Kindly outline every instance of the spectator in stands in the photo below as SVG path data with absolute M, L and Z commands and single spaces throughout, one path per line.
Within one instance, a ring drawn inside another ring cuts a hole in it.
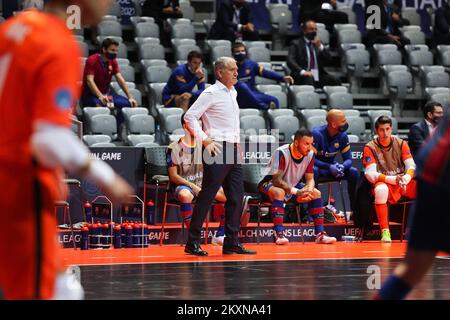
M 325 24 L 327 29 L 331 34 L 333 31 L 333 24 L 348 24 L 348 17 L 346 13 L 337 11 L 337 5 L 336 0 L 302 0 L 301 2 L 299 15 L 300 23 L 304 23 L 309 20 L 313 20 L 317 22 Z
M 284 145 L 276 149 L 268 165 L 267 175 L 259 182 L 258 187 L 263 199 L 272 203 L 270 211 L 273 219 L 275 233 L 274 234 L 276 245 L 282 245 L 286 244 L 290 241 L 284 236 L 284 229 L 283 222 L 285 202 L 289 201 L 294 196 L 293 201 L 304 203 L 309 203 L 308 212 L 314 221 L 316 237 L 316 243 L 334 243 L 336 239 L 327 235 L 323 227 L 323 206 L 320 191 L 315 188 L 313 168 L 314 162 L 314 152 L 312 151 L 313 137 L 312 133 L 306 129 L 300 129 L 295 134 L 293 143 Z M 306 183 L 301 182 L 304 177 Z
M 416 166 L 412 156 L 407 142 L 397 137 L 392 135 L 392 121 L 390 117 L 386 116 L 380 116 L 375 123 L 375 133 L 379 136 L 365 145 L 363 153 L 363 162 L 365 169 L 365 175 L 368 181 L 373 184 L 373 191 L 375 198 L 375 209 L 380 227 L 381 231 L 381 242 L 391 242 L 388 217 L 388 210 L 387 203 L 396 203 L 402 197 L 411 199 L 415 199 L 416 195 L 416 181 L 412 179 L 414 176 Z
M 320 88 L 326 85 L 339 85 L 341 84 L 340 80 L 327 73 L 324 68 L 324 63 L 330 61 L 330 56 L 317 35 L 317 24 L 312 20 L 308 20 L 303 25 L 303 37 L 293 40 L 289 48 L 287 60 L 288 67 L 290 68 L 295 84 L 302 85 L 313 85 Z
M 359 175 L 358 170 L 352 166 L 352 162 L 350 145 L 346 131 L 349 126 L 344 112 L 337 109 L 331 109 L 327 114 L 327 124 L 312 130 L 314 140 L 313 149 L 315 154 L 314 173 L 315 182 L 318 183 L 320 177 L 347 180 L 348 186 L 348 190 L 351 206 L 353 205 L 354 195 Z M 343 160 L 342 164 L 335 161 L 336 156 L 340 152 Z
M 364 40 L 366 43 L 367 47 L 371 47 L 375 44 L 395 44 L 400 48 L 404 48 L 404 46 L 410 44 L 410 40 L 401 35 L 399 28 L 405 25 L 409 25 L 409 21 L 401 17 L 401 8 L 393 4 L 389 4 L 387 0 L 366 0 L 365 2 L 367 7 L 371 5 L 377 5 L 380 9 L 380 28 L 376 28 L 372 26 L 366 26 L 368 30 Z M 372 14 L 370 11 L 366 13 L 366 22 Z M 371 21 L 377 21 L 372 18 Z
M 419 150 L 427 138 L 432 134 L 433 134 L 439 122 L 443 118 L 444 112 L 443 107 L 439 102 L 430 101 L 425 105 L 424 110 L 424 119 L 417 123 L 411 126 L 408 137 L 408 143 L 410 147 L 413 157 L 416 158 Z
M 202 67 L 203 55 L 195 50 L 188 53 L 188 62 L 175 68 L 162 92 L 162 102 L 165 107 L 175 107 L 182 108 L 185 112 L 205 89 L 205 76 Z M 193 91 L 196 86 L 197 86 L 197 90 Z
M 450 45 L 450 0 L 446 0 L 442 5 L 442 7 L 438 8 L 435 13 L 434 30 L 434 41 L 436 45 Z
M 88 148 L 70 130 L 72 109 L 79 97 L 79 87 L 77 83 L 81 77 L 80 62 L 80 50 L 66 26 L 66 22 L 70 17 L 67 11 L 67 5 L 78 5 L 82 13 L 82 23 L 95 25 L 108 10 L 110 0 L 46 0 L 45 13 L 35 10 L 9 18 L 0 28 L 0 50 L 2 79 L 8 79 L 1 84 L 0 109 L 3 127 L 0 139 L 1 148 L 0 157 L 0 186 L 8 186 L 8 190 L 0 194 L 0 288 L 2 298 L 27 300 L 32 299 L 82 299 L 85 293 L 73 273 L 64 273 L 64 267 L 59 255 L 60 247 L 57 242 L 55 208 L 55 201 L 64 199 L 64 170 L 72 176 L 88 178 L 98 185 L 111 199 L 124 200 L 133 192 L 132 188 L 104 162 L 90 157 Z
M 202 186 L 203 173 L 202 154 L 202 144 L 194 138 L 186 126 L 183 113 L 181 120 L 185 135 L 178 140 L 173 142 L 168 146 L 167 153 L 167 158 L 168 172 L 171 184 L 171 192 L 175 199 L 181 203 L 180 209 L 186 229 L 189 229 L 192 216 L 192 203 L 200 191 Z M 220 217 L 220 224 L 216 234 L 212 239 L 212 244 L 219 245 L 223 245 L 224 235 L 224 223 L 225 217 L 223 212 Z M 226 198 L 222 187 L 221 186 L 214 199 L 220 202 L 226 202 Z
M 247 53 L 245 45 L 241 43 L 237 43 L 232 46 L 233 55 L 238 65 L 238 83 L 234 86 L 238 94 L 237 99 L 240 108 L 258 108 L 264 110 L 268 109 L 270 107 L 275 108 L 279 108 L 279 102 L 277 98 L 258 91 L 255 86 L 255 80 L 256 76 L 271 79 L 278 81 L 282 81 L 293 84 L 293 78 L 290 76 L 285 76 L 273 71 L 265 69 L 255 61 L 251 60 L 247 57 Z
M 148 16 L 154 18 L 156 23 L 162 27 L 162 24 L 166 18 L 182 18 L 182 14 L 179 3 L 179 0 L 145 0 L 142 5 L 142 12 L 143 16 Z
M 119 67 L 116 59 L 118 50 L 119 43 L 115 39 L 108 38 L 103 41 L 101 48 L 101 52 L 90 56 L 86 61 L 83 79 L 83 91 L 82 100 L 83 106 L 116 108 L 121 109 L 125 107 L 137 107 L 137 102 L 130 93 L 125 80 L 120 73 Z M 110 91 L 110 83 L 114 75 L 121 89 L 123 90 L 127 97 L 121 96 Z M 123 116 L 120 112 L 117 116 L 117 121 L 119 126 L 123 121 Z
M 170 45 L 170 34 L 165 30 L 164 21 L 169 18 L 176 19 L 184 17 L 179 5 L 179 0 L 145 0 L 142 5 L 142 12 L 143 16 L 147 16 L 155 18 L 155 23 L 158 24 L 160 31 L 160 36 L 161 42 L 164 46 L 169 47 Z
M 223 0 L 217 12 L 216 20 L 212 27 L 209 35 L 209 39 L 225 39 L 234 42 L 237 40 L 243 40 L 254 41 L 259 39 L 259 35 L 254 25 L 249 4 L 244 0 Z

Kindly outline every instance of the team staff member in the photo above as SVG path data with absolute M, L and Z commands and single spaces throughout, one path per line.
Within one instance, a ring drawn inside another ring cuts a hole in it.
M 80 50 L 66 26 L 67 6 L 72 4 L 80 6 L 84 23 L 97 23 L 108 10 L 109 0 L 90 1 L 84 0 L 48 0 L 46 6 L 47 13 L 32 10 L 9 19 L 0 26 L 0 120 L 2 124 L 2 133 L 0 137 L 0 185 L 7 188 L 0 195 L 0 288 L 6 299 L 19 299 L 82 298 L 82 288 L 78 282 L 61 281 L 64 276 L 56 276 L 62 265 L 58 258 L 58 245 L 56 241 L 56 223 L 54 211 L 54 202 L 62 197 L 63 168 L 73 174 L 80 174 L 92 179 L 110 195 L 120 199 L 133 192 L 130 186 L 102 161 L 89 159 L 88 150 L 70 130 L 70 114 L 79 96 L 80 64 Z
M 227 200 L 225 206 L 225 237 L 223 245 L 223 254 L 255 254 L 256 252 L 245 248 L 240 244 L 238 235 L 240 227 L 240 217 L 244 192 L 243 187 L 243 172 L 241 162 L 241 153 L 239 143 L 240 135 L 239 108 L 236 98 L 237 93 L 233 86 L 237 83 L 238 68 L 234 59 L 227 57 L 220 57 L 214 64 L 214 69 L 217 80 L 215 84 L 206 89 L 186 113 L 185 118 L 189 130 L 193 133 L 194 137 L 203 143 L 206 153 L 217 157 L 203 159 L 204 170 L 202 188 L 198 195 L 197 202 L 193 212 L 187 243 L 185 247 L 185 252 L 195 255 L 204 256 L 208 254 L 199 246 L 202 224 L 221 185 L 222 186 Z M 198 123 L 201 118 L 204 130 Z

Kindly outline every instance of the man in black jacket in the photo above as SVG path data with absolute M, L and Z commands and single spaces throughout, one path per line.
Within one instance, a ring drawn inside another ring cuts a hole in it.
M 209 35 L 209 39 L 224 39 L 233 42 L 236 40 L 245 40 L 254 41 L 259 40 L 259 35 L 252 22 L 253 20 L 251 14 L 250 6 L 246 2 L 245 0 L 223 0 L 217 12 L 216 20 L 212 27 Z
M 434 40 L 436 45 L 450 45 L 450 1 L 448 0 L 444 3 L 443 3 L 442 7 L 436 10 L 435 14 L 434 29 Z
M 325 85 L 339 85 L 341 84 L 340 80 L 327 73 L 324 68 L 324 62 L 330 60 L 330 54 L 326 51 L 317 34 L 317 24 L 312 20 L 308 20 L 303 25 L 303 37 L 292 41 L 288 51 L 287 64 L 291 71 L 295 84 L 302 85 L 313 85 L 316 87 L 321 87 Z
M 401 48 L 410 43 L 410 40 L 401 35 L 399 28 L 405 25 L 409 25 L 409 21 L 401 17 L 400 11 L 400 7 L 394 4 L 390 6 L 386 0 L 365 0 L 366 8 L 372 5 L 377 5 L 380 9 L 380 28 L 368 28 L 365 38 L 366 46 L 371 48 L 375 43 L 384 44 L 394 44 Z M 373 12 L 366 12 L 366 23 L 373 13 Z
M 347 14 L 344 12 L 340 12 L 336 10 L 337 8 L 336 0 L 300 0 L 300 10 L 299 15 L 300 23 L 303 23 L 311 19 L 317 22 L 325 24 L 328 31 L 331 32 L 334 24 L 345 24 L 349 23 Z M 327 10 L 322 8 L 323 3 L 329 3 L 334 10 Z
M 179 0 L 146 0 L 142 6 L 142 12 L 144 16 L 154 17 L 156 22 L 158 23 L 162 21 L 167 18 L 182 18 L 182 13 L 179 4 Z
M 410 131 L 408 135 L 408 143 L 410 147 L 413 157 L 415 158 L 420 148 L 424 142 L 428 137 L 435 129 L 440 119 L 442 119 L 444 113 L 443 108 L 441 104 L 437 102 L 431 101 L 426 104 L 424 108 L 424 119 L 417 123 L 411 126 Z

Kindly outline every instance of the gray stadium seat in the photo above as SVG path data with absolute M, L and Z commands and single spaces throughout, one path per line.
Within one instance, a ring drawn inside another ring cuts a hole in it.
M 110 86 L 116 93 L 120 91 L 121 89 L 119 84 L 115 81 L 111 82 Z M 126 82 L 127 87 L 130 89 L 134 89 L 136 88 L 136 84 L 133 82 Z
M 129 87 L 129 91 L 130 93 L 134 98 L 137 101 L 138 107 L 141 106 L 142 106 L 142 93 L 137 89 L 130 89 Z M 124 93 L 123 90 L 120 90 L 119 89 L 118 94 L 123 96 L 126 97 L 125 91 Z
M 387 86 L 390 96 L 393 101 L 393 116 L 401 116 L 403 109 L 404 100 L 408 94 L 412 94 L 414 90 L 414 86 L 412 77 L 411 73 L 402 71 L 393 71 L 388 73 L 386 82 Z
M 100 143 L 95 143 L 90 146 L 90 147 L 107 148 L 116 147 L 116 145 L 114 143 L 110 142 L 98 142 Z
M 349 29 L 343 29 L 338 32 L 338 38 L 339 44 L 350 43 L 361 43 L 361 33 L 356 29 L 357 30 Z
M 155 142 L 154 138 L 155 139 L 154 135 L 146 135 L 140 134 L 142 135 L 129 135 L 127 138 L 128 141 L 130 145 L 135 146 L 137 146 L 142 143 L 153 143 Z
M 272 128 L 274 121 L 274 119 L 281 116 L 290 116 L 295 117 L 294 110 L 290 109 L 269 109 L 268 111 L 267 109 L 267 114 Z
M 292 29 L 293 24 L 292 13 L 287 4 L 274 4 L 269 7 L 269 17 L 273 32 L 272 36 L 273 42 L 273 50 L 279 50 L 283 49 L 283 45 L 285 41 L 286 36 L 289 30 Z
M 138 46 L 139 47 L 144 44 L 160 44 L 160 39 L 155 37 L 135 37 L 135 41 Z
M 327 124 L 326 119 L 320 116 L 311 116 L 306 119 L 306 126 L 309 130 L 313 130 L 311 129 L 316 128 Z
M 348 134 L 348 139 L 349 143 L 356 143 L 360 142 L 360 140 L 358 136 L 356 135 Z
M 155 66 L 168 66 L 168 62 L 166 60 L 162 59 L 142 59 L 140 62 L 145 71 L 148 68 L 146 67 Z
M 350 79 L 351 83 L 351 89 L 352 93 L 359 93 L 360 89 L 362 78 L 365 72 L 369 71 L 370 67 L 370 55 L 368 51 L 364 49 L 353 49 L 345 51 L 345 61 L 348 78 Z
M 388 116 L 392 119 L 393 125 L 392 123 L 393 134 L 397 134 L 398 130 L 398 123 L 396 118 L 392 116 L 392 112 L 389 110 L 368 110 L 368 115 L 370 120 L 371 126 L 371 131 L 374 132 L 375 128 L 375 124 L 376 120 L 382 115 L 386 115 Z
M 412 72 L 415 74 L 419 74 L 420 68 L 420 66 L 431 65 L 433 65 L 433 55 L 430 51 L 420 50 L 413 50 L 415 51 L 410 51 L 408 54 L 410 67 Z
M 405 7 L 403 7 L 401 11 L 402 17 L 408 20 L 409 20 L 410 24 L 420 26 L 421 24 L 421 18 L 419 14 L 417 12 L 415 8 Z
M 213 47 L 219 46 L 227 46 L 231 48 L 231 41 L 227 40 L 219 39 L 221 40 L 210 39 L 206 41 L 207 44 L 211 51 Z
M 160 33 L 159 26 L 155 23 L 147 22 L 143 22 L 145 23 L 138 23 L 135 27 L 135 36 L 138 38 L 147 38 L 145 37 L 159 38 Z
M 182 24 L 175 24 L 172 28 L 171 33 L 171 37 L 174 38 L 186 38 L 195 39 L 195 31 L 193 26 L 192 25 Z
M 131 65 L 129 59 L 123 58 L 117 58 L 116 60 L 119 66 L 119 70 L 121 66 L 130 65 Z
M 267 132 L 266 125 L 265 121 L 263 117 L 258 115 L 246 115 L 248 116 L 244 116 L 240 117 L 240 124 L 241 132 L 245 135 L 251 135 L 266 134 Z
M 192 21 L 194 21 L 195 15 L 195 8 L 189 4 L 190 3 L 180 1 L 180 10 L 182 11 L 183 17 Z
M 232 57 L 232 54 L 231 47 L 227 46 L 222 46 L 216 46 L 212 48 L 211 61 L 212 65 L 218 58 L 223 57 Z
M 83 41 L 77 41 L 79 46 L 80 46 L 80 47 L 82 54 L 83 57 L 88 57 L 89 55 L 89 51 L 88 44 Z
M 445 94 L 450 95 L 450 88 L 446 87 L 440 87 L 438 88 L 425 88 L 425 92 L 428 99 L 431 99 L 432 96 L 436 94 Z
M 121 15 L 121 7 L 118 1 L 110 1 L 112 2 L 111 6 L 110 6 L 107 14 L 113 16 L 120 17 Z
M 449 106 L 448 102 L 449 94 L 443 93 L 439 93 L 441 94 L 435 94 L 431 96 L 431 101 L 435 101 L 440 103 L 443 107 L 447 107 Z
M 360 117 L 361 114 L 359 110 L 353 109 L 346 109 L 342 110 L 347 118 L 350 117 Z
M 402 56 L 400 51 L 396 50 L 381 50 L 377 52 L 377 60 L 378 64 L 380 67 L 384 65 L 400 65 L 402 62 Z
M 327 112 L 326 110 L 320 109 L 303 109 L 305 110 L 301 110 L 300 113 L 305 119 L 314 116 L 320 116 L 324 118 L 326 118 Z
M 343 86 L 324 86 L 323 88 L 328 100 L 329 96 L 333 93 L 340 92 L 348 93 L 348 91 L 347 87 Z
M 148 89 L 149 95 L 148 95 L 150 111 L 152 116 L 156 117 L 158 114 L 157 109 L 156 109 L 158 105 L 162 105 L 162 92 L 166 84 L 165 82 L 161 83 L 149 83 L 148 85 Z
M 352 7 L 346 6 L 338 6 L 338 10 L 337 11 L 343 12 L 347 14 L 348 18 L 348 20 L 349 24 L 356 24 L 357 22 L 356 16 L 355 12 L 354 12 Z
M 171 39 L 171 41 L 172 47 L 176 49 L 177 46 L 186 45 L 196 45 L 196 41 L 195 39 L 181 38 L 174 38 L 176 39 Z
M 167 82 L 171 74 L 171 70 L 169 67 L 165 66 L 152 66 L 147 68 L 146 73 L 146 78 L 149 83 L 158 83 Z
M 329 47 L 330 41 L 330 35 L 328 31 L 324 28 L 319 28 L 318 26 L 317 30 L 317 34 L 325 48 Z
M 254 108 L 246 108 L 244 109 L 239 109 L 239 117 L 241 117 L 249 115 L 262 115 L 262 111 L 258 109 Z
M 84 135 L 83 137 L 83 141 L 89 146 L 91 146 L 96 143 L 100 143 L 111 142 L 111 137 L 107 135 L 97 134 L 99 135 Z
M 139 48 L 140 55 L 140 59 L 165 59 L 165 51 L 163 45 L 151 44 L 145 43 L 147 44 L 142 44 Z
M 105 114 L 97 114 L 92 117 L 91 122 L 91 130 L 93 134 L 102 134 L 110 136 L 113 141 L 117 138 L 117 126 L 116 119 L 114 116 Z
M 266 135 L 262 134 L 263 135 L 249 135 L 248 138 L 249 143 L 275 143 L 277 142 L 277 138 L 274 136 L 270 135 Z
M 265 94 L 273 96 L 277 98 L 279 102 L 279 108 L 284 109 L 288 107 L 287 100 L 287 96 L 285 92 L 281 91 L 266 91 Z
M 445 72 L 432 71 L 432 72 L 427 73 L 425 76 L 425 87 L 449 87 L 449 74 Z
M 258 62 L 271 62 L 270 50 L 266 48 L 254 47 L 252 47 L 247 50 L 248 51 L 248 55 L 250 59 L 255 61 Z
M 188 57 L 189 52 L 194 51 L 201 52 L 201 49 L 196 45 L 182 45 L 175 47 L 175 61 L 182 60 L 187 60 L 187 55 Z
M 352 109 L 353 107 L 353 97 L 350 93 L 340 92 L 335 92 L 330 95 L 328 101 L 328 107 L 331 109 Z
M 215 19 L 204 19 L 202 22 L 206 30 L 206 34 L 209 35 L 212 25 L 215 23 Z
M 126 82 L 135 82 L 135 71 L 133 67 L 129 65 L 125 65 L 120 68 L 120 72 Z
M 132 23 L 134 27 L 135 26 L 140 23 L 150 22 L 151 23 L 155 23 L 155 21 L 153 17 L 137 16 L 133 16 L 129 18 Z
M 120 23 L 116 21 L 108 20 L 99 23 L 97 27 L 97 31 L 99 36 L 105 36 L 110 37 L 108 36 L 122 37 L 122 27 Z
M 143 134 L 147 135 L 154 134 L 155 132 L 155 122 L 153 117 L 149 115 L 145 114 L 133 114 L 129 119 L 129 123 L 128 130 L 130 134 Z
M 313 92 L 298 92 L 296 95 L 295 105 L 296 109 L 320 109 L 321 106 L 320 97 L 317 93 Z
M 282 86 L 278 84 L 262 84 L 260 85 L 256 85 L 256 88 L 258 91 L 266 93 L 270 91 L 275 91 L 282 92 Z
M 411 31 L 407 31 L 403 32 L 404 37 L 405 37 L 410 40 L 411 44 L 426 44 L 425 34 L 423 32 L 414 30 L 409 30 Z
M 246 47 L 247 49 L 253 47 L 261 47 L 266 48 L 266 43 L 263 41 L 259 41 L 259 40 L 257 41 L 243 41 L 243 43 Z
M 349 125 L 349 127 L 347 131 L 348 134 L 352 134 L 358 136 L 360 142 L 361 141 L 366 141 L 367 139 L 365 131 L 365 122 L 363 118 L 358 116 L 356 117 L 347 117 L 347 121 Z
M 300 124 L 298 118 L 290 116 L 280 116 L 276 118 L 275 117 L 273 125 L 271 129 L 271 135 L 277 136 L 276 135 L 277 132 L 279 135 L 278 137 L 279 141 L 283 141 L 288 143 L 292 143 L 292 137 L 299 128 Z

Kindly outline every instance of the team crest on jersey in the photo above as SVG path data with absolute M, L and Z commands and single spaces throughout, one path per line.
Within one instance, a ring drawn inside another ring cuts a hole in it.
M 55 103 L 58 108 L 62 110 L 66 110 L 72 107 L 72 102 L 73 100 L 71 92 L 66 88 L 62 88 L 57 91 L 55 95 Z
M 336 142 L 334 145 L 335 148 L 338 149 L 340 145 L 339 142 Z
M 372 162 L 372 158 L 369 156 L 368 155 L 365 159 L 366 163 L 368 163 Z
M 251 71 L 249 70 L 251 69 L 246 69 L 246 75 L 249 75 Z

